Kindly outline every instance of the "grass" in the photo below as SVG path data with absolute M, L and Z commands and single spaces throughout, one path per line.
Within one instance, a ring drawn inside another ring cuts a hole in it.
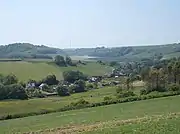
M 107 87 L 103 88 L 94 90 L 91 90 L 87 92 L 82 93 L 72 94 L 71 96 L 63 97 L 57 97 L 39 98 L 27 100 L 15 100 L 9 101 L 11 100 L 4 101 L 0 101 L 0 115 L 1 117 L 5 115 L 12 114 L 28 113 L 33 112 L 37 112 L 43 110 L 52 110 L 61 108 L 68 104 L 69 104 L 72 102 L 77 101 L 81 98 L 83 98 L 88 101 L 91 102 L 98 102 L 103 101 L 104 96 L 110 96 L 115 94 L 116 92 L 116 88 L 112 87 Z M 20 109 L 22 110 L 19 110 Z
M 179 129 L 180 121 L 180 117 L 176 117 L 172 118 L 156 119 L 151 120 L 147 120 L 144 122 L 134 122 L 131 124 L 119 125 L 115 124 L 114 126 L 110 126 L 103 129 L 99 129 L 95 131 L 84 132 L 83 134 L 95 134 L 93 133 L 100 134 L 121 134 L 119 133 L 128 134 L 176 134 L 180 133 L 180 127 Z
M 180 100 L 180 96 L 174 96 L 172 97 L 161 98 L 155 99 L 142 101 L 125 103 L 105 106 L 101 107 L 89 108 L 58 113 L 55 113 L 43 115 L 27 117 L 19 119 L 14 119 L 10 120 L 0 121 L 0 133 L 5 133 L 3 134 L 9 133 L 26 132 L 42 130 L 46 133 L 46 129 L 50 129 L 56 133 L 57 131 L 61 131 L 65 130 L 69 128 L 76 128 L 79 126 L 83 125 L 88 126 L 99 123 L 128 120 L 129 119 L 140 118 L 148 116 L 150 117 L 154 115 L 161 115 L 165 116 L 169 114 L 170 113 L 176 113 L 180 112 L 180 109 L 178 105 Z M 133 131 L 129 129 L 132 127 L 133 129 L 133 123 L 132 126 L 121 126 L 124 128 L 124 132 L 126 130 Z M 118 128 L 114 128 L 114 133 L 118 133 L 120 131 Z M 109 133 L 107 132 L 111 129 L 106 128 L 109 130 L 103 129 L 102 128 L 103 131 Z M 175 120 L 175 124 L 180 122 Z M 148 127 L 145 124 L 144 128 Z M 138 129 L 138 124 L 137 123 L 137 127 Z M 140 128 L 142 126 L 140 125 L 139 125 Z M 99 133 L 99 130 L 96 131 Z M 172 119 L 172 123 L 173 125 L 173 121 Z
M 109 67 L 102 65 L 99 64 L 94 62 L 90 62 L 86 65 L 81 65 L 77 67 L 59 67 L 55 65 L 49 64 L 48 64 L 45 62 L 32 62 L 20 61 L 18 62 L 0 62 L 0 73 L 6 75 L 12 73 L 16 75 L 20 81 L 27 81 L 30 79 L 39 80 L 45 77 L 50 74 L 55 74 L 58 79 L 61 80 L 63 79 L 62 74 L 63 71 L 70 70 L 78 70 L 88 75 L 102 75 L 111 70 Z

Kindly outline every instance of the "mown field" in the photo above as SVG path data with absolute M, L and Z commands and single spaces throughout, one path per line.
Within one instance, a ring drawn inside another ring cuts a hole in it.
M 154 99 L 135 102 L 124 103 L 111 105 L 92 108 L 83 109 L 57 113 L 53 113 L 44 115 L 25 117 L 25 118 L 0 121 L 0 133 L 9 134 L 7 133 L 28 132 L 51 133 L 79 133 L 77 132 L 86 133 L 145 133 L 171 133 L 169 132 L 175 133 L 179 133 L 180 117 L 180 108 L 179 106 L 180 96 L 172 96 L 174 97 L 169 97 Z
M 76 67 L 59 67 L 55 65 L 46 63 L 47 62 L 32 62 L 21 61 L 17 62 L 0 62 L 0 73 L 6 75 L 12 73 L 16 75 L 20 81 L 26 81 L 30 79 L 39 80 L 40 80 L 50 74 L 55 74 L 56 76 L 59 80 L 63 79 L 62 74 L 63 71 L 68 70 L 78 70 L 88 75 L 102 75 L 111 70 L 111 68 L 104 65 L 101 65 L 97 63 L 93 62 L 86 63 L 88 64 L 86 65 L 80 65 Z

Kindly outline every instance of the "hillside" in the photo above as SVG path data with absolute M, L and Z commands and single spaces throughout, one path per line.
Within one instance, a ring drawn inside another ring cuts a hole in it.
M 27 61 L 29 62 L 23 61 L 13 62 L 0 62 L 0 73 L 6 75 L 11 73 L 16 75 L 20 81 L 27 81 L 30 79 L 39 80 L 46 77 L 49 74 L 54 74 L 60 80 L 64 79 L 63 78 L 62 75 L 63 71 L 70 70 L 78 70 L 88 75 L 102 75 L 109 71 L 111 71 L 111 68 L 107 66 L 92 62 L 93 63 L 89 63 L 86 65 L 78 65 L 78 67 L 68 66 L 70 67 L 59 67 L 55 65 L 46 63 L 47 62 L 35 62 Z
M 69 55 L 83 56 L 85 55 L 98 57 L 95 59 L 108 60 L 115 60 L 122 61 L 126 60 L 130 61 L 139 60 L 143 58 L 152 58 L 156 57 L 163 58 L 170 58 L 180 56 L 180 43 L 176 44 L 159 45 L 149 46 L 135 46 L 123 47 L 107 48 L 103 47 L 93 48 L 88 48 L 70 49 L 64 49 L 64 53 L 65 52 Z
M 35 45 L 28 43 L 15 43 L 13 44 L 5 45 L 1 45 L 0 48 L 0 58 L 40 58 L 51 59 L 52 57 L 48 55 L 54 54 L 58 54 L 65 55 L 65 54 L 61 49 L 53 48 L 42 45 Z

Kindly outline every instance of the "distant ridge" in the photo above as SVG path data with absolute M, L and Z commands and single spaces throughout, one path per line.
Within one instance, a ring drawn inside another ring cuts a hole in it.
M 65 54 L 62 50 L 57 48 L 53 48 L 43 45 L 35 45 L 28 43 L 12 43 L 14 44 L 2 45 L 0 47 L 0 58 L 48 58 L 48 59 L 52 58 L 51 54 L 52 55 L 58 54 L 65 55 Z
M 172 43 L 174 44 L 157 45 L 139 46 L 135 46 L 119 47 L 115 47 L 109 48 L 105 47 L 89 48 L 85 48 L 69 49 L 63 49 L 66 54 L 71 55 L 81 56 L 85 55 L 99 57 L 98 59 L 103 60 L 111 60 L 122 61 L 126 60 L 131 61 L 139 60 L 145 58 L 152 58 L 156 56 L 157 57 L 165 58 L 180 57 L 180 43 Z

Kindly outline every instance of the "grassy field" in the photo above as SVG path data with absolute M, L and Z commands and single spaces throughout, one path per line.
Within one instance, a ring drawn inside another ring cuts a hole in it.
M 149 118 L 142 120 L 144 119 L 130 120 L 126 120 L 123 122 L 127 121 L 127 123 L 125 124 L 120 123 L 120 122 L 112 124 L 109 127 L 105 126 L 107 127 L 103 129 L 99 129 L 92 131 L 82 133 L 85 134 L 176 134 L 180 133 L 180 126 L 179 128 L 180 122 L 180 116 L 174 116 L 170 115 L 168 116 L 152 118 L 153 117 Z
M 57 96 L 44 98 L 38 98 L 26 100 L 10 100 L 0 101 L 0 117 L 10 114 L 16 114 L 27 113 L 36 112 L 44 110 L 55 110 L 64 107 L 64 106 L 76 101 L 80 100 L 82 98 L 91 103 L 97 102 L 101 102 L 103 101 L 105 96 L 112 97 L 112 98 L 115 97 L 116 91 L 117 88 L 114 86 L 110 87 L 105 87 L 98 89 L 93 89 L 86 92 L 73 94 L 71 96 L 61 97 Z M 140 89 L 142 89 L 143 88 L 139 85 L 139 83 L 140 82 L 135 82 L 136 86 L 137 86 L 134 90 L 134 91 L 138 96 Z M 138 83 L 138 85 L 136 84 L 137 83 Z M 22 110 L 19 110 L 20 109 Z
M 174 96 L 170 97 L 149 100 L 134 102 L 124 103 L 92 108 L 89 108 L 58 113 L 55 113 L 43 115 L 27 117 L 19 119 L 15 119 L 3 121 L 0 121 L 0 133 L 9 134 L 7 133 L 27 132 L 38 131 L 42 133 L 61 133 L 59 132 L 70 133 L 84 132 L 93 133 L 115 133 L 124 132 L 130 133 L 135 131 L 142 133 L 156 133 L 160 132 L 167 133 L 172 131 L 175 133 L 180 131 L 178 126 L 180 122 L 179 117 L 180 108 L 178 105 L 180 100 L 180 96 Z M 177 113 L 175 114 L 169 114 L 171 113 Z M 150 128 L 153 128 L 152 132 Z M 48 132 L 51 130 L 53 132 Z M 170 122 L 166 122 L 170 120 Z M 162 130 L 159 129 L 164 128 Z M 158 128 L 156 127 L 161 126 Z
M 45 77 L 49 74 L 55 74 L 59 80 L 63 79 L 62 74 L 63 71 L 68 70 L 78 70 L 88 75 L 102 75 L 108 71 L 112 70 L 109 67 L 101 65 L 97 63 L 93 62 L 91 62 L 86 65 L 81 65 L 77 67 L 59 67 L 55 65 L 44 63 L 46 62 L 29 62 L 21 61 L 19 62 L 0 62 L 0 73 L 6 75 L 12 73 L 16 75 L 19 79 L 21 81 L 26 81 L 30 79 L 39 80 Z
M 113 96 L 116 92 L 116 88 L 114 87 L 106 87 L 108 88 L 104 88 L 93 90 L 91 90 L 87 92 L 82 93 L 72 94 L 71 96 L 63 97 L 56 97 L 40 98 L 25 100 L 15 100 L 9 101 L 11 100 L 4 101 L 0 101 L 0 116 L 3 116 L 9 114 L 15 114 L 24 113 L 35 112 L 43 110 L 52 110 L 64 107 L 66 105 L 71 103 L 72 102 L 77 101 L 82 98 L 90 102 L 98 102 L 103 101 L 104 96 Z M 22 110 L 19 110 L 20 109 Z

